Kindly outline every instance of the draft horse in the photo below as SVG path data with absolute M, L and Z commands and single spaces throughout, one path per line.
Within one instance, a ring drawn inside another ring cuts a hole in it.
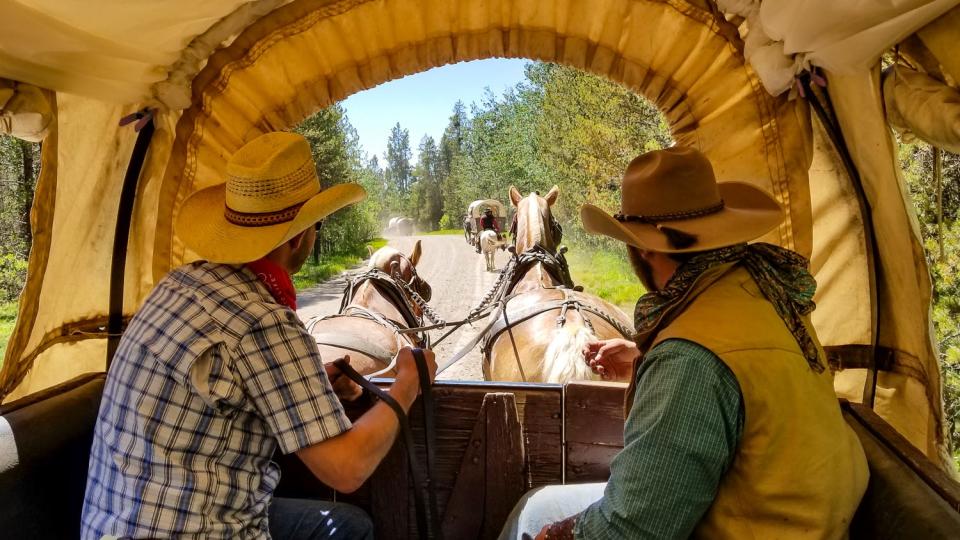
M 351 367 L 361 374 L 391 376 L 395 374 L 393 361 L 401 347 L 429 347 L 429 339 L 426 333 L 408 333 L 403 330 L 424 327 L 423 311 L 432 294 L 431 287 L 415 272 L 422 253 L 421 243 L 418 239 L 409 257 L 387 245 L 371 253 L 366 271 L 352 278 L 346 286 L 338 313 L 309 320 L 306 327 L 316 341 L 322 357 L 328 363 L 349 354 Z
M 598 379 L 583 359 L 583 348 L 591 340 L 632 336 L 632 324 L 623 312 L 613 305 L 574 286 L 562 250 L 558 251 L 562 230 L 552 215 L 551 208 L 558 198 L 559 188 L 555 185 L 544 198 L 533 192 L 524 198 L 516 188 L 511 186 L 510 199 L 516 210 L 515 258 L 504 268 L 505 282 L 500 294 L 504 306 L 490 317 L 497 317 L 488 327 L 483 344 L 483 371 L 486 380 L 564 383 L 571 380 Z

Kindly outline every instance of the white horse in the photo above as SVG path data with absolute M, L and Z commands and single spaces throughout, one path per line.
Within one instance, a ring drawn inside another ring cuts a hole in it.
M 480 249 L 486 260 L 486 270 L 489 272 L 495 271 L 495 251 L 504 243 L 497 239 L 497 232 L 488 229 L 481 232 L 479 238 Z

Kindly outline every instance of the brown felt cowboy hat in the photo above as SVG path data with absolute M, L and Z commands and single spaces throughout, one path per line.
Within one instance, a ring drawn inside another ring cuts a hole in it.
M 339 209 L 362 200 L 367 193 L 360 185 L 349 183 L 338 184 L 323 190 L 317 176 L 309 143 L 301 135 L 285 132 L 272 132 L 260 136 L 247 143 L 233 154 L 226 166 L 226 182 L 194 193 L 184 202 L 177 219 L 177 233 L 187 246 L 202 258 L 212 262 L 240 264 L 260 259 L 293 237 Z
M 621 211 L 612 216 L 596 206 L 587 203 L 581 207 L 581 217 L 586 231 L 608 236 L 641 249 L 669 253 L 695 252 L 743 243 L 758 238 L 778 226 L 785 218 L 783 209 L 770 194 L 750 184 L 739 182 L 717 182 L 712 166 L 705 156 L 692 148 L 676 146 L 643 154 L 629 164 L 623 177 Z

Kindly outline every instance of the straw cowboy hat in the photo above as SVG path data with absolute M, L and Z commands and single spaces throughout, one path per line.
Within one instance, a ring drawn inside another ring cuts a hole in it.
M 669 253 L 695 252 L 733 245 L 756 239 L 778 226 L 785 218 L 783 209 L 773 197 L 761 189 L 743 182 L 717 182 L 712 166 L 705 156 L 692 148 L 676 147 L 646 153 L 636 158 L 628 166 L 623 177 L 621 212 L 612 216 L 596 206 L 587 203 L 581 207 L 581 217 L 586 231 L 608 236 L 641 249 Z
M 301 135 L 285 132 L 273 132 L 259 136 L 236 151 L 227 163 L 225 183 L 197 191 L 184 202 L 177 219 L 177 232 L 189 248 L 208 261 L 235 264 L 250 262 L 261 258 L 296 235 L 337 210 L 362 200 L 367 193 L 360 185 L 349 183 L 338 184 L 323 190 L 317 177 L 309 143 Z

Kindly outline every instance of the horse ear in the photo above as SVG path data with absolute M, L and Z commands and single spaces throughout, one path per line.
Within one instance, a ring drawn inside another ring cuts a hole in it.
M 555 184 L 547 194 L 545 198 L 546 202 L 547 202 L 548 206 L 553 206 L 557 199 L 559 194 L 559 187 Z
M 409 258 L 410 262 L 416 267 L 422 254 L 421 240 L 417 240 L 415 244 L 412 252 Z
M 515 208 L 522 199 L 522 195 L 516 187 L 511 185 L 509 189 L 509 195 L 512 203 Z
M 368 258 L 371 258 L 375 252 L 375 251 L 372 246 L 368 244 L 366 247 L 368 252 Z

